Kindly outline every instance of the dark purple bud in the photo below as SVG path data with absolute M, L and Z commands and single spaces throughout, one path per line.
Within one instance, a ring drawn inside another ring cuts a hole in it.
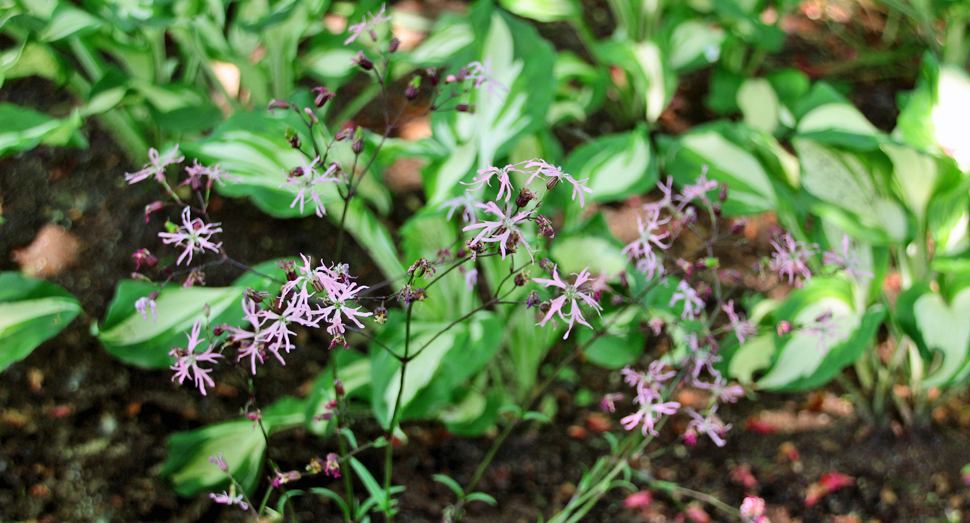
M 728 194 L 728 188 L 727 184 L 722 182 L 720 185 L 720 189 L 718 195 L 718 201 L 723 202 L 727 200 Z
M 349 127 L 342 130 L 335 135 L 334 138 L 337 141 L 342 141 L 347 139 L 351 137 L 354 133 L 354 129 Z
M 418 88 L 413 85 L 408 85 L 405 91 L 405 97 L 408 101 L 412 101 L 416 99 L 418 95 Z
M 215 336 L 219 336 L 226 332 L 228 328 L 229 327 L 225 324 L 218 324 L 213 327 L 213 335 Z
M 312 92 L 317 93 L 314 102 L 317 108 L 320 108 L 337 95 L 325 87 L 317 87 L 312 89 Z
M 440 78 L 436 69 L 432 67 L 426 70 L 426 74 L 431 82 L 433 87 L 435 87 L 440 83 Z
M 732 235 L 738 235 L 742 233 L 746 227 L 748 223 L 747 217 L 744 217 L 737 219 L 732 223 L 730 231 Z
M 363 140 L 359 139 L 352 141 L 352 147 L 353 152 L 357 155 L 361 154 L 364 148 L 364 145 Z
M 345 394 L 345 390 L 341 381 L 341 380 L 337 379 L 335 381 L 334 379 L 334 384 L 336 393 L 338 396 L 342 396 Z
M 463 67 L 458 70 L 458 71 L 454 76 L 456 81 L 462 81 L 467 77 L 468 73 L 468 69 L 467 67 Z
M 290 105 L 288 102 L 274 99 L 269 102 L 268 107 L 269 112 L 273 115 L 275 109 L 289 109 Z
M 366 71 L 370 71 L 374 68 L 374 64 L 370 59 L 366 57 L 362 51 L 359 51 L 355 59 L 351 61 Z
M 536 199 L 535 195 L 532 191 L 527 188 L 522 188 L 520 192 L 515 201 L 517 207 L 522 208 L 526 207 L 530 202 Z
M 299 149 L 301 145 L 301 140 L 298 133 L 291 127 L 288 126 L 285 132 L 285 137 L 290 146 L 295 149 Z
M 457 112 L 461 112 L 474 113 L 475 109 L 474 104 L 457 104 L 455 108 Z
M 555 265 L 550 259 L 546 258 L 542 258 L 539 262 L 539 266 L 544 270 L 551 275 L 555 269 Z
M 538 291 L 533 290 L 529 293 L 526 301 L 527 309 L 531 308 L 541 303 L 541 300 Z
M 514 284 L 517 286 L 524 286 L 529 283 L 530 279 L 529 275 L 527 271 L 522 271 L 517 274 L 514 278 Z
M 540 304 L 538 308 L 539 308 L 540 313 L 545 314 L 551 309 L 551 302 L 547 301 L 545 301 Z
M 551 190 L 555 188 L 558 184 L 561 178 L 554 176 L 547 181 L 546 186 L 547 190 Z
M 714 202 L 712 205 L 712 209 L 715 216 L 717 217 L 721 217 L 722 213 L 722 206 L 720 202 Z
M 388 47 L 389 53 L 393 53 L 397 51 L 401 43 L 401 42 L 398 38 L 394 37 L 390 42 Z

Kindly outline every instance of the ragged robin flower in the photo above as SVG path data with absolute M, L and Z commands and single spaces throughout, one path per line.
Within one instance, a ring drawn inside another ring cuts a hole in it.
M 174 244 L 185 249 L 178 258 L 176 264 L 180 265 L 184 259 L 188 257 L 187 263 L 191 263 L 193 252 L 203 252 L 206 248 L 216 253 L 221 248 L 222 242 L 216 243 L 211 242 L 211 236 L 222 231 L 219 223 L 205 224 L 200 218 L 190 219 L 190 207 L 184 207 L 182 215 L 183 225 L 172 232 L 163 232 L 158 234 L 165 244 Z
M 568 328 L 563 338 L 567 338 L 574 324 L 579 323 L 588 327 L 592 328 L 582 315 L 579 304 L 581 302 L 592 308 L 598 313 L 603 309 L 592 297 L 584 285 L 593 280 L 587 268 L 579 273 L 574 273 L 576 278 L 573 284 L 566 284 L 560 277 L 556 265 L 552 272 L 553 279 L 533 278 L 534 282 L 562 289 L 562 294 L 551 301 L 549 309 L 542 320 L 536 325 L 543 326 L 557 313 L 563 321 L 568 323 Z M 562 310 L 567 303 L 570 307 L 569 312 Z

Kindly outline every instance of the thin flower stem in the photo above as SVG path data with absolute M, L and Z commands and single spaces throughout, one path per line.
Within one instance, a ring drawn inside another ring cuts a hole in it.
M 338 403 L 334 413 L 339 450 L 341 456 L 347 455 L 347 446 L 343 436 L 341 433 L 342 421 L 343 401 L 340 395 L 336 393 L 336 387 L 335 390 L 335 395 Z M 348 506 L 353 506 L 354 502 L 354 494 L 352 479 L 350 475 L 351 468 L 346 464 L 344 460 L 340 460 L 341 475 L 344 479 L 345 496 Z M 335 385 L 335 387 L 338 379 L 338 372 L 336 358 L 333 358 L 332 365 L 332 374 Z M 347 516 L 346 521 L 351 522 L 350 514 L 344 514 Z
M 388 430 L 388 444 L 386 450 L 384 488 L 387 505 L 384 509 L 386 514 L 388 523 L 392 523 L 393 517 L 390 511 L 390 504 L 392 471 L 393 461 L 393 435 L 398 423 L 400 413 L 405 381 L 407 365 L 410 359 L 409 356 L 410 345 L 411 321 L 413 309 L 413 302 L 408 304 L 405 322 L 405 344 L 403 358 L 400 358 L 401 364 L 400 380 L 394 408 Z

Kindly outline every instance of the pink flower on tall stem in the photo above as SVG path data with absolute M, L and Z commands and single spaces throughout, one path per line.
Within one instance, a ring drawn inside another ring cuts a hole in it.
M 215 243 L 211 242 L 211 236 L 222 231 L 219 223 L 205 224 L 200 218 L 190 219 L 190 207 L 184 207 L 182 215 L 183 225 L 172 233 L 163 232 L 158 234 L 165 244 L 174 244 L 185 249 L 176 261 L 179 266 L 186 257 L 191 264 L 193 252 L 203 252 L 206 248 L 217 253 L 221 247 L 222 243 Z
M 769 263 L 769 267 L 783 277 L 787 274 L 789 284 L 796 284 L 795 277 L 799 276 L 809 281 L 812 274 L 807 264 L 808 260 L 816 253 L 817 244 L 807 244 L 801 241 L 796 242 L 790 234 L 786 233 L 776 241 L 772 239 L 771 243 L 775 250 Z
M 187 335 L 188 339 L 187 348 L 172 348 L 169 354 L 177 359 L 176 363 L 170 367 L 175 373 L 172 380 L 178 379 L 180 385 L 187 378 L 191 377 L 202 394 L 206 395 L 206 386 L 213 387 L 215 382 L 207 375 L 213 370 L 199 367 L 199 363 L 203 362 L 216 363 L 216 358 L 222 358 L 221 354 L 212 352 L 214 348 L 211 344 L 203 353 L 196 353 L 196 348 L 202 341 L 199 337 L 201 329 L 201 321 L 197 321 L 194 325 L 191 333 Z
M 352 25 L 347 30 L 352 34 L 344 42 L 345 46 L 355 41 L 363 32 L 367 31 L 373 40 L 377 40 L 375 29 L 377 25 L 391 20 L 390 16 L 383 16 L 386 8 L 386 4 L 382 4 L 381 8 L 375 16 L 369 12 L 363 18 L 361 23 Z M 370 16 L 370 22 L 366 19 Z
M 655 425 L 663 415 L 674 415 L 681 406 L 679 402 L 663 402 L 661 394 L 655 390 L 641 384 L 634 402 L 640 405 L 638 412 L 622 418 L 621 423 L 626 430 L 631 430 L 642 423 L 642 432 L 644 436 L 650 435 L 658 436 Z
M 751 322 L 747 320 L 741 320 L 736 311 L 735 313 L 733 300 L 729 300 L 727 303 L 722 305 L 722 310 L 727 314 L 730 324 L 726 327 L 735 333 L 740 345 L 744 345 L 746 341 L 753 338 L 757 333 L 757 327 Z
M 590 295 L 583 285 L 593 280 L 587 268 L 579 273 L 573 273 L 576 277 L 574 284 L 567 284 L 560 278 L 556 265 L 552 272 L 554 279 L 533 278 L 535 282 L 549 286 L 559 287 L 563 291 L 560 296 L 551 301 L 550 308 L 544 318 L 536 325 L 543 326 L 557 313 L 562 320 L 567 322 L 569 326 L 563 339 L 567 338 L 574 324 L 579 323 L 588 327 L 592 328 L 582 315 L 579 305 L 582 302 L 594 309 L 598 315 L 602 308 Z M 568 313 L 562 310 L 568 301 L 570 308 Z
M 476 207 L 483 209 L 488 213 L 495 215 L 499 219 L 492 221 L 485 221 L 466 226 L 463 231 L 482 229 L 471 243 L 498 243 L 503 261 L 509 249 L 513 249 L 516 243 L 523 243 L 532 258 L 534 249 L 525 241 L 518 225 L 529 220 L 529 212 L 521 211 L 513 215 L 507 206 L 505 213 L 493 202 L 488 202 L 484 204 L 477 204 Z
M 303 166 L 298 167 L 287 174 L 287 181 L 278 188 L 291 187 L 296 189 L 295 197 L 289 208 L 294 208 L 298 202 L 300 213 L 304 211 L 305 204 L 308 199 L 314 204 L 316 216 L 321 217 L 327 213 L 320 197 L 320 193 L 315 186 L 320 183 L 341 181 L 334 174 L 340 165 L 334 162 L 322 173 L 318 173 L 314 167 L 319 160 L 318 156 L 308 164 L 303 159 Z

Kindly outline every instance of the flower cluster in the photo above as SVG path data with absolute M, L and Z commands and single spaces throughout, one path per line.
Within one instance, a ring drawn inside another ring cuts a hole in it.
M 217 358 L 223 358 L 221 354 L 214 352 L 214 347 L 211 343 L 203 352 L 199 353 L 195 350 L 204 340 L 200 339 L 201 321 L 197 321 L 193 326 L 191 333 L 187 334 L 188 340 L 186 348 L 174 347 L 168 354 L 177 360 L 170 368 L 176 372 L 172 380 L 178 379 L 180 385 L 186 378 L 191 378 L 202 394 L 206 395 L 206 386 L 210 387 L 214 386 L 214 382 L 208 374 L 213 370 L 209 368 L 201 368 L 199 364 L 205 362 L 215 364 Z

